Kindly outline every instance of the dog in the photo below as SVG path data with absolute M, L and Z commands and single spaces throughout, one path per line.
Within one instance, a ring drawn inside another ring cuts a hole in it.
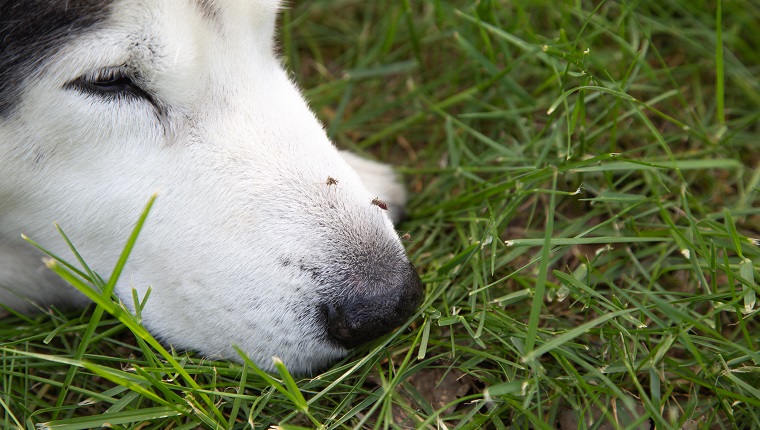
M 103 277 L 110 273 L 149 195 L 160 191 L 114 293 L 133 312 L 133 289 L 141 299 L 152 289 L 140 316 L 147 329 L 165 344 L 211 357 L 238 359 L 236 345 L 258 365 L 271 371 L 273 355 L 280 358 L 292 372 L 309 373 L 324 368 L 357 346 L 389 332 L 412 316 L 424 296 L 422 284 L 402 245 L 391 218 L 400 218 L 407 195 L 390 167 L 336 149 L 277 57 L 274 33 L 279 4 L 277 0 L 0 0 L 0 305 L 24 313 L 51 306 L 85 306 L 87 299 L 44 267 L 40 253 L 21 238 L 22 233 L 64 258 L 73 255 L 52 224 L 56 220 L 92 269 Z

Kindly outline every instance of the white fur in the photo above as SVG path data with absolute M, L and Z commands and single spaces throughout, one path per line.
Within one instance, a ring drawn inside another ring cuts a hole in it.
M 369 202 L 377 196 L 400 208 L 406 197 L 388 167 L 337 151 L 273 52 L 273 36 L 277 2 L 257 0 L 218 1 L 219 14 L 210 19 L 188 0 L 126 0 L 118 2 L 107 26 L 65 45 L 26 82 L 19 105 L 0 127 L 0 303 L 21 311 L 51 304 L 84 304 L 85 299 L 42 267 L 41 255 L 20 239 L 21 232 L 73 262 L 73 258 L 51 223 L 58 222 L 93 269 L 107 278 L 148 196 L 158 189 L 159 196 L 115 293 L 131 308 L 133 288 L 141 298 L 150 286 L 153 290 L 143 313 L 145 325 L 159 338 L 178 348 L 191 348 L 209 356 L 234 357 L 233 343 L 241 347 L 259 364 L 270 369 L 271 357 L 277 354 L 293 371 L 306 372 L 345 354 L 345 349 L 319 340 L 319 329 L 306 317 L 324 292 L 295 262 L 327 273 L 344 235 L 355 239 L 381 237 L 397 256 L 404 252 L 387 212 Z M 150 103 L 140 100 L 104 100 L 64 86 L 79 76 L 102 67 L 126 63 L 140 71 L 144 83 L 167 110 L 161 117 Z M 328 176 L 337 179 L 338 184 L 326 184 Z

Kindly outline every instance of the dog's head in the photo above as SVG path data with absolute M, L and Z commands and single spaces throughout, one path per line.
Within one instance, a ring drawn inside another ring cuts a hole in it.
M 90 265 L 104 277 L 109 273 L 148 195 L 159 189 L 159 196 L 115 293 L 130 307 L 133 288 L 142 297 L 150 286 L 152 291 L 142 315 L 144 324 L 159 338 L 176 347 L 193 349 L 210 356 L 234 357 L 236 344 L 266 369 L 277 355 L 294 371 L 305 372 L 325 365 L 351 348 L 391 330 L 411 315 L 423 295 L 420 280 L 408 259 L 385 209 L 368 189 L 402 194 L 385 171 L 377 183 L 365 183 L 330 141 L 274 53 L 273 38 L 277 0 L 29 0 L 0 0 L 0 229 L 0 250 L 18 246 L 16 238 L 21 231 L 64 255 L 66 251 L 49 223 L 58 221 Z M 26 294 L 36 300 L 55 296 L 48 287 L 29 285 Z M 2 267 L 0 271 L 28 271 L 31 280 L 37 267 Z M 16 275 L 10 279 L 21 285 L 27 277 Z

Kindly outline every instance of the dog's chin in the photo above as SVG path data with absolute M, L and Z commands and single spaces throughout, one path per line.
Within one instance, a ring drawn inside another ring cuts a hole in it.
M 335 346 L 328 342 L 321 342 L 315 342 L 303 348 L 305 349 L 287 350 L 282 350 L 267 357 L 261 355 L 248 357 L 256 366 L 265 371 L 271 373 L 278 373 L 274 362 L 278 360 L 282 362 L 290 373 L 297 376 L 314 376 L 327 370 L 349 354 L 350 350 Z M 233 357 L 217 357 L 220 358 L 226 358 L 243 364 L 245 361 L 239 354 Z
M 182 341 L 176 338 L 170 339 L 164 336 L 156 336 L 157 340 L 168 350 L 174 351 L 178 354 L 185 354 L 196 359 L 216 361 L 230 361 L 245 365 L 248 361 L 265 372 L 276 374 L 278 372 L 275 366 L 276 359 L 282 362 L 291 374 L 304 377 L 313 376 L 325 371 L 352 352 L 328 340 L 318 339 L 308 341 L 303 341 L 297 344 L 276 344 L 270 345 L 265 352 L 260 343 L 254 344 L 238 343 L 241 339 L 229 339 L 228 347 L 212 350 L 198 348 L 196 340 Z

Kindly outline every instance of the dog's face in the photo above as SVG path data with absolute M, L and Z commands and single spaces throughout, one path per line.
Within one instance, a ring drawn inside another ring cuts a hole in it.
M 329 140 L 274 54 L 273 35 L 278 2 L 255 0 L 128 0 L 120 1 L 51 0 L 45 1 L 0 1 L 0 28 L 6 54 L 0 54 L 0 257 L 18 243 L 17 236 L 23 232 L 63 255 L 69 255 L 50 223 L 57 220 L 92 268 L 107 277 L 148 196 L 156 190 L 160 194 L 115 293 L 131 308 L 132 288 L 142 297 L 150 286 L 152 290 L 142 316 L 145 325 L 159 338 L 179 348 L 189 348 L 211 356 L 235 357 L 232 345 L 238 345 L 259 364 L 270 369 L 271 356 L 278 356 L 295 372 L 311 371 L 346 353 L 347 349 L 392 329 L 411 314 L 421 298 L 421 284 L 384 209 L 371 203 L 374 196 Z M 53 287 L 30 285 L 27 295 L 41 301 Z M 0 271 L 38 269 L 1 266 Z M 23 284 L 24 275 L 4 277 Z

